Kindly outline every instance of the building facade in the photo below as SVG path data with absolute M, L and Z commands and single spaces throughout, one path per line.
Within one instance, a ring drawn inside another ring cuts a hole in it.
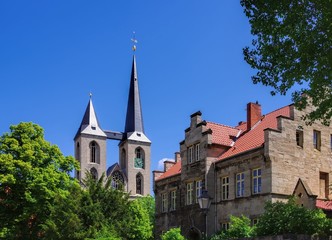
M 100 125 L 92 102 L 91 95 L 83 118 L 78 130 L 74 138 L 75 156 L 80 165 L 81 170 L 76 172 L 75 176 L 81 182 L 86 176 L 86 172 L 90 172 L 94 178 L 98 179 L 104 172 L 107 178 L 112 178 L 112 186 L 115 188 L 122 188 L 133 197 L 137 195 L 146 195 L 150 194 L 150 176 L 151 171 L 150 166 L 150 153 L 151 141 L 145 136 L 142 112 L 135 55 L 133 57 L 127 109 L 125 128 L 123 132 L 103 130 Z M 112 140 L 119 141 L 119 161 L 111 166 L 107 168 L 106 163 L 107 157 L 106 144 L 107 140 Z
M 175 162 L 165 162 L 164 171 L 154 171 L 154 189 L 156 200 L 156 232 L 157 236 L 173 227 L 180 227 L 184 235 L 190 239 L 198 239 L 206 234 L 211 235 L 219 230 L 228 228 L 231 215 L 239 216 L 244 215 L 250 218 L 253 225 L 263 212 L 265 201 L 287 201 L 290 195 L 297 195 L 298 203 L 310 208 L 321 208 L 330 214 L 332 196 L 328 188 L 332 183 L 331 173 L 332 169 L 332 126 L 325 126 L 319 123 L 308 125 L 301 118 L 303 114 L 310 111 L 310 106 L 303 112 L 298 110 L 292 105 L 286 106 L 265 115 L 261 114 L 261 106 L 257 103 L 248 103 L 247 108 L 247 121 L 232 127 L 207 121 L 201 119 L 201 112 L 197 112 L 191 115 L 190 127 L 185 130 L 185 138 L 180 144 L 180 153 Z M 207 214 L 199 209 L 198 198 L 203 190 L 207 190 L 211 198 L 212 203 Z

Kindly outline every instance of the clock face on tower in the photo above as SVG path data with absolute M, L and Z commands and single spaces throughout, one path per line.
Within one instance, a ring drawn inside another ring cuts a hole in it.
M 144 162 L 142 158 L 135 158 L 134 161 L 134 167 L 137 168 L 144 168 Z

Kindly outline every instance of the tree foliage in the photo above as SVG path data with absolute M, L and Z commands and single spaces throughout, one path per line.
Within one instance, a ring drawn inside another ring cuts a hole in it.
M 314 234 L 323 235 L 321 236 L 332 234 L 331 230 L 331 220 L 326 218 L 325 214 L 320 210 L 315 209 L 313 210 L 305 208 L 296 204 L 294 199 L 290 199 L 287 203 L 279 202 L 274 203 L 268 202 L 266 203 L 265 210 L 264 214 L 260 217 L 258 223 L 256 224 L 258 236 L 274 235 L 283 234 L 306 234 L 310 235 Z
M 270 0 L 240 0 L 242 5 L 251 25 L 251 31 L 254 36 L 251 48 L 247 47 L 243 50 L 245 61 L 258 72 L 252 77 L 254 83 L 260 83 L 273 88 L 272 95 L 279 93 L 283 95 L 295 85 L 303 85 L 302 89 L 294 91 L 292 95 L 294 102 L 299 109 L 304 109 L 309 102 L 316 108 L 304 118 L 310 123 L 315 120 L 319 120 L 328 125 L 332 116 L 332 0 L 282 0 L 278 1 Z M 304 82 L 308 86 L 303 86 Z
M 129 200 L 129 195 L 121 190 L 113 189 L 111 184 L 112 178 L 105 179 L 105 173 L 97 180 L 93 178 L 91 174 L 88 171 L 86 174 L 87 178 L 84 182 L 85 187 L 82 192 L 79 215 L 83 225 L 84 233 L 81 235 L 89 239 L 152 239 L 153 233 L 153 222 L 150 221 L 149 214 L 154 214 L 151 212 L 155 200 L 151 197 L 144 197 L 133 200 Z
M 161 237 L 162 240 L 185 240 L 184 236 L 181 233 L 181 232 L 180 228 L 171 228 L 171 229 L 164 233 Z
M 134 200 L 130 202 L 130 221 L 127 227 L 127 239 L 133 239 L 131 240 L 140 239 L 145 240 L 152 239 L 153 234 L 152 230 L 153 226 L 150 222 L 148 211 L 146 210 L 138 200 Z
M 72 157 L 67 157 L 63 156 L 58 147 L 47 142 L 44 138 L 43 129 L 37 125 L 32 123 L 21 123 L 16 126 L 10 126 L 10 132 L 0 137 L 0 234 L 4 238 L 10 239 L 14 238 L 23 239 L 35 239 L 44 237 L 43 225 L 48 219 L 57 198 L 66 198 L 70 193 L 69 189 L 78 184 L 67 174 L 77 166 L 76 160 Z
M 211 238 L 211 240 L 233 239 L 245 238 L 254 237 L 256 233 L 255 230 L 257 229 L 251 225 L 250 219 L 244 216 L 238 217 L 234 216 L 230 216 L 230 226 L 228 230 L 222 231 Z

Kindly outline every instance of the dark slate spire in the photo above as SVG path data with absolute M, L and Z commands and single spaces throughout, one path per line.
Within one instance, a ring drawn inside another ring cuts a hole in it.
M 139 90 L 138 83 L 136 64 L 136 60 L 135 55 L 133 56 L 132 69 L 131 76 L 129 93 L 126 118 L 125 133 L 136 132 L 144 133 L 143 120 L 142 111 L 141 107 Z
M 84 115 L 81 123 L 75 138 L 81 133 L 90 134 L 90 135 L 105 136 L 106 138 L 106 135 L 102 129 L 100 128 L 99 124 L 93 105 L 91 97 L 92 96 L 90 93 L 90 98 Z

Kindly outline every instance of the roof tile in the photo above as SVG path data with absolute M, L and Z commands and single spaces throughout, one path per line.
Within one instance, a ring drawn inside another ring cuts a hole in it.
M 158 180 L 165 179 L 165 178 L 173 176 L 181 173 L 181 161 L 178 161 L 157 179 Z
M 259 122 L 255 124 L 253 128 L 247 131 L 247 122 L 241 122 L 238 126 L 234 127 L 227 126 L 220 124 L 209 122 L 207 122 L 207 129 L 212 129 L 212 143 L 218 144 L 230 147 L 229 149 L 216 159 L 217 162 L 224 159 L 244 152 L 259 147 L 263 146 L 264 142 L 264 130 L 268 128 L 275 129 L 277 130 L 277 117 L 282 116 L 286 117 L 290 117 L 290 106 L 288 105 L 263 116 Z M 181 173 L 181 161 L 179 161 L 167 171 L 158 178 L 157 181 L 169 177 L 176 175 Z M 331 204 L 331 210 L 332 208 L 332 202 Z

